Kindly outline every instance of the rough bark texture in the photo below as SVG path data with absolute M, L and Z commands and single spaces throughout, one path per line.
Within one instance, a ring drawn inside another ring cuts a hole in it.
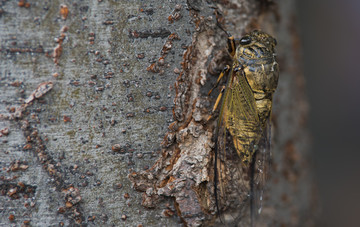
M 234 36 L 238 37 L 255 28 L 261 28 L 277 38 L 278 61 L 281 69 L 279 87 L 274 98 L 272 144 L 273 169 L 269 183 L 260 223 L 270 226 L 308 226 L 312 224 L 316 201 L 309 163 L 306 126 L 307 106 L 304 96 L 304 83 L 300 68 L 299 48 L 294 12 L 294 1 L 241 0 L 235 1 L 133 1 L 0 1 L 0 85 L 1 89 L 0 120 L 0 226 L 28 224 L 35 226 L 75 225 L 138 226 L 173 226 L 210 224 L 215 212 L 211 192 L 212 136 L 214 125 L 205 123 L 214 100 L 206 95 L 218 72 L 226 62 L 226 36 L 216 24 L 215 8 L 223 15 L 218 18 Z M 132 186 L 145 192 L 140 194 Z

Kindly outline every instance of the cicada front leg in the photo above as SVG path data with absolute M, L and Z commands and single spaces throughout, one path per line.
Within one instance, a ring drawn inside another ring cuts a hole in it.
M 230 69 L 230 66 L 228 65 L 226 65 L 220 74 L 215 85 L 213 87 L 208 93 L 208 95 L 210 95 L 214 89 L 218 86 L 221 80 L 224 76 L 226 73 L 227 75 Z M 223 94 L 225 90 L 225 86 L 222 86 L 221 92 L 220 93 L 217 98 L 212 110 L 211 114 L 208 118 L 207 120 L 208 122 L 211 118 L 213 114 L 217 108 L 221 100 Z
M 228 36 L 227 44 L 228 48 L 228 51 L 232 58 L 234 57 L 236 50 L 236 46 L 235 39 L 230 33 L 226 31 L 221 27 L 221 29 L 225 31 Z M 214 86 L 208 93 L 208 95 L 210 95 L 214 89 L 218 86 L 221 80 L 224 76 L 224 75 L 228 74 L 231 68 L 229 65 L 226 65 L 220 74 L 215 85 Z M 225 86 L 223 86 L 221 91 L 216 101 L 211 114 L 208 118 L 207 121 L 208 121 L 211 119 L 212 115 L 217 108 L 219 104 L 223 94 L 225 90 Z

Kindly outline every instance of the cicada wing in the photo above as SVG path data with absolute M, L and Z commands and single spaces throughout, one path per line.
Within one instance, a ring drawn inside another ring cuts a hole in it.
M 214 175 L 214 190 L 216 206 L 220 221 L 219 226 L 224 224 L 227 226 L 229 222 L 229 218 L 226 212 L 231 204 L 232 200 L 228 193 L 228 185 L 230 172 L 231 168 L 228 164 L 227 160 L 229 159 L 228 154 L 229 146 L 229 135 L 226 129 L 225 119 L 226 111 L 224 103 L 225 103 L 227 98 L 228 93 L 227 87 L 222 97 L 219 116 L 217 122 L 215 137 Z M 230 218 L 231 221 L 234 218 Z M 228 82 L 227 86 L 228 88 Z
M 236 226 L 246 215 L 246 209 L 248 208 L 249 194 L 249 180 L 245 178 L 247 177 L 246 169 L 242 168 L 240 158 L 234 151 L 234 147 L 232 143 L 232 137 L 223 123 L 219 129 L 219 136 L 217 137 L 216 162 L 216 170 L 215 172 L 217 176 L 215 187 L 217 199 L 217 207 L 219 214 L 220 221 L 219 225 L 232 226 Z
M 252 213 L 256 220 L 261 213 L 263 205 L 265 187 L 268 180 L 271 166 L 271 153 L 270 149 L 271 145 L 271 124 L 269 119 L 265 128 L 262 133 L 262 136 L 258 144 L 257 149 L 255 153 L 254 160 L 254 169 L 253 192 L 253 198 Z
M 236 72 L 232 70 L 229 76 L 224 96 L 223 97 L 217 129 L 217 169 L 220 194 L 218 198 L 219 206 L 222 213 L 222 218 L 229 226 L 244 225 L 250 225 L 251 219 L 244 220 L 245 216 L 251 217 L 249 204 L 252 194 L 252 175 L 249 163 L 244 163 L 246 151 L 250 154 L 254 154 L 256 145 L 261 135 L 261 128 L 254 97 L 251 89 L 246 80 L 242 70 Z

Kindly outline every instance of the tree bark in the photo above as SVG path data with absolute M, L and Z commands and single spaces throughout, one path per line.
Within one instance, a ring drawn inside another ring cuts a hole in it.
M 53 226 L 58 225 L 123 226 L 193 226 L 212 224 L 215 213 L 209 187 L 211 187 L 212 139 L 214 124 L 205 124 L 215 98 L 206 96 L 218 73 L 228 60 L 226 56 L 226 37 L 217 24 L 216 18 L 237 38 L 254 29 L 261 29 L 276 37 L 280 77 L 279 86 L 274 98 L 273 112 L 272 151 L 273 166 L 259 223 L 265 226 L 312 226 L 316 211 L 316 195 L 311 173 L 307 127 L 307 104 L 304 93 L 304 80 L 301 70 L 300 46 L 298 40 L 294 0 L 268 0 L 208 1 L 204 0 L 172 1 L 133 1 L 0 1 L 0 85 L 1 89 L 0 116 L 0 190 L 0 226 L 14 225 Z M 153 185 L 163 183 L 161 191 Z

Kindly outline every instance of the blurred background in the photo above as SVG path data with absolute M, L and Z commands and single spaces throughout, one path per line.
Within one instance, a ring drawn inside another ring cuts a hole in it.
M 360 37 L 360 0 L 298 0 L 300 33 L 303 47 L 303 59 L 308 101 L 310 105 L 310 113 L 309 124 L 313 141 L 312 148 L 316 178 L 322 207 L 322 215 L 318 226 L 360 226 L 360 150 L 359 146 L 360 138 Z

